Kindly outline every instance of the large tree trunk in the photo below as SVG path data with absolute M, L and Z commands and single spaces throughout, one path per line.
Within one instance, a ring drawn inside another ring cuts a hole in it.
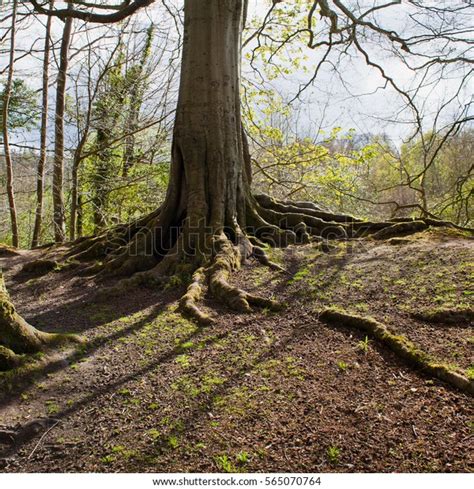
M 204 229 L 208 227 L 207 234 L 218 234 L 226 228 L 232 229 L 238 224 L 245 227 L 245 204 L 249 189 L 244 174 L 244 161 L 240 104 L 240 56 L 241 35 L 243 24 L 244 2 L 231 0 L 215 1 L 198 0 L 185 2 L 185 17 L 183 55 L 179 98 L 174 131 L 173 156 L 170 189 L 165 208 L 172 207 L 182 217 L 186 209 L 187 226 L 190 234 L 187 246 L 204 252 L 205 243 L 196 241 Z
M 65 211 L 63 189 L 64 157 L 64 122 L 65 106 L 66 88 L 69 48 L 72 31 L 73 20 L 70 16 L 65 21 L 60 51 L 60 64 L 57 79 L 56 106 L 55 117 L 55 145 L 53 175 L 53 211 L 54 233 L 56 242 L 63 242 L 65 239 Z
M 79 258 L 98 257 L 107 253 L 106 268 L 120 274 L 131 274 L 155 267 L 156 274 L 170 274 L 177 263 L 185 261 L 196 267 L 207 266 L 219 256 L 229 272 L 256 251 L 254 238 L 275 245 L 284 245 L 308 237 L 308 230 L 319 235 L 332 232 L 336 236 L 346 236 L 343 226 L 326 221 L 310 212 L 320 212 L 317 206 L 309 204 L 289 209 L 282 204 L 276 207 L 271 199 L 256 200 L 251 194 L 250 187 L 251 180 L 250 157 L 241 119 L 240 90 L 241 37 L 245 19 L 247 2 L 243 0 L 185 0 L 185 17 L 180 88 L 175 122 L 169 185 L 165 201 L 161 208 L 149 215 L 127 226 L 120 226 L 91 242 L 83 242 L 74 254 Z M 265 261 L 261 252 L 257 250 L 257 255 Z
M 9 121 L 8 117 L 9 113 L 9 105 L 11 96 L 13 80 L 15 53 L 15 43 L 17 7 L 17 0 L 13 0 L 11 22 L 11 34 L 8 71 L 3 96 L 2 127 L 2 132 L 7 178 L 6 186 L 10 213 L 12 237 L 12 243 L 14 247 L 19 247 L 19 237 L 16 206 L 14 187 L 14 181 L 13 166 L 9 143 Z
M 229 284 L 229 276 L 250 256 L 273 268 L 280 268 L 268 260 L 260 243 L 283 246 L 293 242 L 307 242 L 312 235 L 319 240 L 330 238 L 339 239 L 393 227 L 394 223 L 367 223 L 346 215 L 337 215 L 324 210 L 312 203 L 277 201 L 265 195 L 253 196 L 251 192 L 251 171 L 249 150 L 241 121 L 240 94 L 241 35 L 245 20 L 247 2 L 243 0 L 184 0 L 185 15 L 181 77 L 173 140 L 169 187 L 163 205 L 152 213 L 127 225 L 119 225 L 99 236 L 81 241 L 68 255 L 82 260 L 104 258 L 105 272 L 126 275 L 138 273 L 127 285 L 150 279 L 161 279 L 176 272 L 183 263 L 195 271 L 192 282 L 181 301 L 182 310 L 204 324 L 212 320 L 196 306 L 206 284 L 213 296 L 236 310 L 249 310 L 251 305 L 274 308 L 276 304 L 270 300 L 255 296 Z M 103 265 L 91 266 L 91 271 L 103 270 Z
M 37 247 L 39 243 L 41 234 L 43 211 L 44 177 L 45 167 L 47 156 L 47 133 L 48 111 L 49 83 L 50 44 L 52 17 L 48 16 L 46 23 L 43 64 L 42 95 L 42 108 L 41 123 L 40 146 L 40 155 L 37 170 L 37 187 L 36 191 L 37 197 L 37 201 L 33 234 L 32 241 L 32 248 Z M 54 4 L 54 0 L 49 0 L 49 9 L 52 10 Z

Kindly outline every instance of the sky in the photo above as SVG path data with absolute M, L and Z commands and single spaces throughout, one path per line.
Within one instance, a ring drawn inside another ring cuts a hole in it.
M 392 90 L 382 89 L 383 81 L 377 71 L 367 66 L 361 56 L 356 56 L 352 53 L 351 57 L 343 57 L 335 69 L 337 59 L 330 59 L 331 63 L 325 64 L 315 83 L 304 92 L 299 102 L 294 100 L 290 106 L 300 113 L 299 130 L 308 133 L 314 132 L 318 126 L 328 130 L 332 127 L 339 126 L 346 130 L 354 128 L 358 134 L 375 133 L 385 133 L 397 143 L 410 135 L 411 128 L 409 124 L 402 123 L 408 114 L 397 113 L 401 101 Z M 267 81 L 261 86 L 271 86 L 281 95 L 286 102 L 292 100 L 300 85 L 305 84 L 322 53 L 308 49 L 303 53 L 309 58 L 304 63 L 310 72 L 306 73 L 301 69 L 297 69 L 290 75 Z M 424 111 L 428 123 L 444 98 L 456 89 L 457 81 L 453 79 L 434 86 L 428 86 L 420 92 L 420 98 L 427 103 Z M 389 56 L 384 52 L 379 53 L 372 51 L 374 58 L 381 61 L 387 73 L 407 88 L 413 83 L 413 75 L 400 61 Z M 39 54 L 22 59 L 16 66 L 18 74 L 29 77 L 33 86 L 40 87 L 41 58 Z M 393 15 L 394 10 L 381 11 L 378 17 L 382 25 L 392 29 L 401 29 L 404 21 L 403 15 Z M 150 19 L 160 24 L 161 15 L 158 4 L 136 15 L 136 20 L 146 25 Z M 270 5 L 269 0 L 250 0 L 249 9 L 250 17 L 263 17 Z M 31 39 L 40 35 L 37 24 L 18 34 L 19 45 L 25 47 L 31 44 Z M 463 100 L 468 100 L 474 91 L 474 87 L 471 80 L 462 94 Z M 60 22 L 55 21 L 54 36 L 59 39 L 62 26 Z M 169 4 L 179 4 L 179 0 L 168 0 Z M 81 34 L 77 34 L 74 43 L 79 43 Z M 0 64 L 4 65 L 6 60 L 4 55 L 0 60 Z M 453 112 L 446 111 L 446 117 L 452 116 Z M 365 0 L 376 5 L 378 1 Z M 255 78 L 256 83 L 260 83 L 259 78 Z

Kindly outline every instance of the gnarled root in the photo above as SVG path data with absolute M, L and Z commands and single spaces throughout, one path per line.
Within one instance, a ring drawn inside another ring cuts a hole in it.
M 20 365 L 22 360 L 21 356 L 14 353 L 11 349 L 4 347 L 0 345 L 0 371 L 10 370 Z
M 264 249 L 258 246 L 254 245 L 253 248 L 253 252 L 252 256 L 256 258 L 259 262 L 261 264 L 268 267 L 273 270 L 285 272 L 285 269 L 276 263 L 271 261 L 268 256 L 265 252 Z
M 464 326 L 468 327 L 474 323 L 474 309 L 470 307 L 462 307 L 453 309 L 445 308 L 441 308 L 430 310 L 413 312 L 411 315 L 415 319 L 427 322 L 436 323 L 452 324 L 459 326 Z
M 212 294 L 231 308 L 238 311 L 251 311 L 250 304 L 272 310 L 276 310 L 280 309 L 280 305 L 275 301 L 251 294 L 243 290 L 229 284 L 230 275 L 239 268 L 242 260 L 241 254 L 239 249 L 233 245 L 224 234 L 215 238 L 215 246 L 216 252 L 208 271 L 209 275 L 209 287 Z
M 5 370 L 17 366 L 21 359 L 19 355 L 27 353 L 34 353 L 44 350 L 48 346 L 54 345 L 68 341 L 81 342 L 80 338 L 73 335 L 64 335 L 44 333 L 38 330 L 26 322 L 16 311 L 15 307 L 11 301 L 5 285 L 3 276 L 0 272 L 0 370 Z
M 428 354 L 417 347 L 404 336 L 395 335 L 383 324 L 371 318 L 348 314 L 332 309 L 326 309 L 320 313 L 319 318 L 323 321 L 338 325 L 344 325 L 358 329 L 374 337 L 389 348 L 399 356 L 410 364 L 420 369 L 426 373 L 445 382 L 461 391 L 474 395 L 474 382 L 466 377 L 455 371 L 448 366 L 443 364 L 437 363 L 430 358 Z
M 204 326 L 212 324 L 214 321 L 211 317 L 203 312 L 197 305 L 203 296 L 206 278 L 206 271 L 204 267 L 200 267 L 193 275 L 191 284 L 188 287 L 187 291 L 180 300 L 179 305 L 183 314 L 195 320 L 199 324 Z
M 238 241 L 241 245 L 234 245 L 223 232 L 213 238 L 213 255 L 208 264 L 197 269 L 194 274 L 190 285 L 180 301 L 180 308 L 183 313 L 202 325 L 209 325 L 215 321 L 198 307 L 198 303 L 203 296 L 207 284 L 211 295 L 234 310 L 242 312 L 251 312 L 251 306 L 265 308 L 275 311 L 281 309 L 281 305 L 276 301 L 249 293 L 229 283 L 230 275 L 240 268 L 241 264 L 245 259 L 243 254 L 248 255 L 254 254 L 256 247 L 252 247 L 249 241 L 238 232 L 239 236 Z M 259 248 L 258 255 L 269 264 L 271 263 L 266 256 L 263 249 Z M 278 265 L 274 264 L 277 268 L 282 269 Z

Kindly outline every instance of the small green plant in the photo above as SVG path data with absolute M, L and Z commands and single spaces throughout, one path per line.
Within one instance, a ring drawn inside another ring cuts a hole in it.
M 337 366 L 340 372 L 344 372 L 348 369 L 349 365 L 345 362 L 343 361 L 339 361 L 338 363 L 337 361 Z
M 327 455 L 328 461 L 332 464 L 337 464 L 339 461 L 340 454 L 340 450 L 338 447 L 334 446 L 330 446 L 327 450 Z
M 179 446 L 179 441 L 177 437 L 173 435 L 172 435 L 168 437 L 168 443 L 169 447 L 173 449 L 177 449 Z
M 159 431 L 156 429 L 152 429 L 147 432 L 147 433 L 150 438 L 154 441 L 156 441 L 161 435 L 160 431 Z
M 369 341 L 368 336 L 365 336 L 365 339 L 358 342 L 357 344 L 357 348 L 362 352 L 365 354 L 367 354 L 369 349 Z
M 229 473 L 234 473 L 238 472 L 236 468 L 232 463 L 228 457 L 227 455 L 221 455 L 214 458 L 218 467 L 222 472 Z
M 108 455 L 101 458 L 101 462 L 105 464 L 109 464 L 115 461 L 115 456 L 111 455 Z
M 469 380 L 474 380 L 474 365 L 471 365 L 470 367 L 466 369 L 466 374 Z
M 244 464 L 248 463 L 250 457 L 248 453 L 244 451 L 240 451 L 236 456 L 236 458 L 239 464 Z
M 125 447 L 121 445 L 116 445 L 112 447 L 112 453 L 121 453 L 125 451 Z
M 48 415 L 53 415 L 58 413 L 60 409 L 58 405 L 53 401 L 47 401 L 46 403 L 47 411 Z

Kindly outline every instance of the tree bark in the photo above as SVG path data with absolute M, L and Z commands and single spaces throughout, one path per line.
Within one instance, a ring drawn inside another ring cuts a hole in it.
M 37 170 L 37 186 L 36 190 L 37 198 L 34 227 L 32 239 L 32 249 L 38 246 L 40 239 L 42 226 L 43 208 L 44 180 L 45 165 L 47 158 L 47 133 L 48 111 L 49 81 L 50 45 L 52 17 L 48 16 L 46 23 L 43 64 L 42 95 L 42 109 L 41 122 L 40 145 L 40 155 Z M 51 11 L 54 4 L 54 0 L 50 0 L 49 5 Z
M 65 21 L 60 50 L 60 64 L 57 79 L 56 106 L 55 115 L 55 145 L 53 175 L 53 217 L 55 242 L 63 242 L 65 239 L 65 213 L 63 189 L 64 157 L 64 121 L 68 60 L 69 47 L 71 39 L 73 19 L 69 16 Z
M 8 128 L 9 105 L 11 96 L 14 70 L 16 32 L 17 0 L 14 0 L 12 7 L 12 16 L 9 62 L 7 78 L 3 95 L 2 127 L 2 131 L 7 177 L 7 191 L 9 206 L 11 223 L 12 239 L 12 243 L 14 247 L 19 247 L 19 236 L 15 196 L 14 185 L 14 179 L 13 166 L 9 143 L 9 126 Z
M 170 188 L 167 204 L 172 203 L 175 209 L 185 205 L 187 209 L 186 217 L 191 231 L 188 245 L 193 248 L 194 242 L 203 227 L 208 227 L 211 233 L 216 234 L 227 228 L 231 229 L 237 224 L 245 226 L 245 200 L 249 190 L 245 184 L 241 113 L 240 108 L 240 49 L 244 10 L 244 2 L 229 0 L 214 1 L 199 0 L 185 2 L 185 18 L 182 69 L 173 143 L 173 158 Z

